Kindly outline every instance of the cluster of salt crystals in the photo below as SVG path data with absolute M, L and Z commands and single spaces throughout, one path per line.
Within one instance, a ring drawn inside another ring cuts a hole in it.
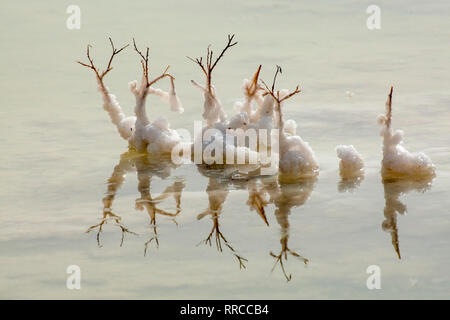
M 244 99 L 241 101 L 237 101 L 234 106 L 236 112 L 244 112 L 248 114 L 249 120 L 252 123 L 257 123 L 260 119 L 263 103 L 263 92 L 262 88 L 258 85 L 258 80 L 262 65 L 259 66 L 252 79 L 253 80 L 245 79 L 244 80 L 241 88 L 244 94 Z M 256 110 L 254 106 L 256 102 Z
M 257 151 L 251 149 L 246 143 L 243 145 L 238 144 L 239 138 L 228 139 L 226 131 L 243 129 L 235 132 L 239 135 L 252 126 L 257 126 L 261 117 L 260 115 L 261 111 L 254 110 L 253 103 L 255 101 L 262 107 L 262 92 L 261 88 L 258 84 L 258 78 L 261 67 L 260 65 L 252 80 L 245 80 L 242 88 L 245 96 L 244 102 L 235 104 L 235 110 L 238 112 L 229 119 L 223 109 L 219 99 L 217 97 L 215 88 L 211 82 L 212 73 L 218 62 L 229 48 L 233 47 L 238 42 L 233 42 L 234 35 L 229 35 L 227 44 L 220 55 L 213 61 L 213 53 L 208 46 L 206 59 L 199 58 L 195 59 L 189 58 L 201 68 L 205 77 L 205 84 L 204 86 L 191 79 L 191 82 L 194 86 L 200 89 L 203 94 L 204 102 L 203 104 L 204 108 L 202 116 L 206 123 L 201 132 L 195 139 L 194 145 L 202 145 L 203 161 L 207 164 L 222 164 L 228 162 L 227 155 L 231 152 L 235 154 L 243 152 L 246 164 L 251 159 L 255 159 L 259 163 L 259 155 Z
M 295 120 L 291 119 L 288 119 L 284 124 L 284 131 L 287 135 L 294 136 L 296 135 L 296 130 L 298 126 Z
M 136 113 L 135 131 L 134 136 L 129 139 L 130 145 L 140 152 L 145 151 L 151 153 L 170 154 L 174 146 L 180 143 L 181 139 L 177 132 L 171 129 L 168 120 L 162 117 L 158 117 L 155 121 L 151 122 L 149 120 L 145 108 L 147 95 L 154 95 L 158 96 L 165 102 L 177 101 L 176 108 L 179 112 L 183 111 L 181 104 L 175 94 L 173 89 L 168 93 L 160 89 L 156 89 L 152 87 L 147 88 L 144 77 L 139 88 L 136 80 L 129 83 L 130 90 L 136 97 L 135 115 Z M 171 82 L 171 88 L 175 87 L 172 80 Z M 176 98 L 171 98 L 172 94 Z M 172 111 L 175 108 L 171 106 Z
M 356 150 L 353 145 L 339 145 L 335 148 L 338 158 L 340 159 L 339 164 L 340 172 L 340 176 L 344 179 L 346 179 L 363 176 L 364 172 L 364 163 L 361 155 Z
M 103 107 L 108 113 L 112 122 L 118 130 L 121 137 L 129 142 L 129 145 L 139 151 L 147 151 L 153 153 L 171 153 L 173 147 L 181 141 L 179 136 L 176 131 L 172 130 L 167 120 L 159 118 L 151 124 L 149 120 L 146 111 L 146 99 L 148 94 L 158 96 L 170 105 L 172 111 L 180 113 L 184 111 L 180 101 L 175 92 L 174 78 L 165 70 L 163 74 L 149 82 L 148 75 L 148 47 L 145 56 L 139 51 L 133 38 L 135 50 L 141 58 L 143 73 L 142 79 L 139 85 L 136 80 L 129 83 L 129 87 L 136 99 L 135 116 L 126 117 L 119 104 L 115 95 L 111 94 L 103 81 L 105 75 L 113 69 L 111 65 L 114 57 L 129 45 L 116 49 L 111 38 L 109 38 L 112 49 L 112 53 L 105 71 L 100 72 L 94 64 L 93 60 L 90 56 L 90 46 L 87 47 L 87 56 L 89 63 L 85 63 L 78 61 L 78 63 L 94 71 L 96 76 L 103 102 Z M 151 85 L 166 77 L 170 77 L 170 91 L 166 92 L 160 89 L 152 87 Z
M 214 126 L 215 123 L 220 122 L 224 122 L 228 119 L 222 107 L 220 100 L 216 97 L 214 85 L 210 85 L 210 89 L 201 85 L 195 81 L 191 79 L 191 83 L 196 87 L 201 90 L 204 100 L 204 110 L 202 114 L 203 119 L 206 121 L 208 126 L 210 127 Z
M 206 69 L 199 58 L 196 62 L 201 66 L 207 78 L 207 86 L 204 87 L 192 80 L 193 85 L 202 90 L 204 98 L 204 108 L 203 117 L 207 123 L 202 132 L 202 137 L 206 130 L 212 128 L 220 130 L 211 139 L 203 143 L 204 150 L 220 144 L 225 158 L 227 150 L 244 150 L 246 159 L 259 157 L 258 153 L 245 146 L 237 146 L 234 140 L 231 144 L 225 137 L 226 129 L 265 129 L 269 132 L 267 143 L 271 142 L 271 132 L 274 127 L 279 129 L 279 157 L 278 166 L 281 174 L 299 177 L 305 177 L 318 174 L 318 166 L 314 153 L 308 143 L 296 134 L 297 124 L 294 120 L 282 121 L 281 102 L 299 92 L 298 88 L 291 94 L 285 89 L 276 92 L 276 97 L 273 91 L 276 77 L 281 68 L 277 67 L 272 91 L 266 86 L 267 92 L 257 83 L 261 66 L 259 66 L 252 80 L 245 79 L 242 87 L 245 97 L 243 101 L 235 104 L 235 109 L 239 112 L 228 120 L 220 102 L 216 96 L 215 89 L 211 82 L 211 72 L 226 50 L 237 43 L 232 43 L 234 35 L 228 37 L 229 42 L 218 59 Z M 148 50 L 145 58 L 135 45 L 135 49 L 142 58 L 143 76 L 140 85 L 137 81 L 129 82 L 130 91 L 136 96 L 135 116 L 126 117 L 116 98 L 103 83 L 103 77 L 112 69 L 111 64 L 113 57 L 127 47 L 116 50 L 110 38 L 113 51 L 107 70 L 100 74 L 89 55 L 89 45 L 87 52 L 90 65 L 80 62 L 80 64 L 94 70 L 96 74 L 105 109 L 118 130 L 121 137 L 128 141 L 130 145 L 140 151 L 146 151 L 150 153 L 170 153 L 177 144 L 181 143 L 181 139 L 177 132 L 171 129 L 168 121 L 161 117 L 150 124 L 145 107 L 147 95 L 156 95 L 169 104 L 172 111 L 182 113 L 184 110 L 175 91 L 174 78 L 165 70 L 163 74 L 149 83 L 148 76 Z M 428 156 L 423 153 L 410 153 L 403 145 L 403 132 L 399 130 L 393 131 L 391 127 L 392 101 L 392 86 L 387 103 L 386 115 L 378 115 L 378 123 L 382 126 L 381 135 L 383 139 L 383 152 L 382 175 L 435 176 L 435 167 Z M 352 145 L 340 145 L 335 148 L 340 161 L 340 174 L 343 179 L 362 175 L 364 164 L 361 156 Z M 169 77 L 171 86 L 169 92 L 150 86 L 165 77 Z M 212 51 L 208 49 L 208 53 L 212 62 Z M 277 108 L 273 108 L 276 100 Z M 211 153 L 212 158 L 218 159 Z
M 428 156 L 422 152 L 414 153 L 409 152 L 403 145 L 403 131 L 399 130 L 393 131 L 391 127 L 392 103 L 392 86 L 386 105 L 386 115 L 379 115 L 377 119 L 378 122 L 382 127 L 380 134 L 383 138 L 383 149 L 382 172 L 384 176 L 396 175 L 413 177 L 414 176 L 434 176 L 435 172 L 435 167 Z
M 176 94 L 174 82 L 173 78 L 170 79 L 171 84 L 170 89 L 168 93 L 158 88 L 149 87 L 149 94 L 153 94 L 160 97 L 164 102 L 168 103 L 171 109 L 171 111 L 181 114 L 185 111 L 182 105 L 180 100 Z
M 293 178 L 301 178 L 315 176 L 318 174 L 319 167 L 314 152 L 308 142 L 304 141 L 301 137 L 296 134 L 297 123 L 293 120 L 285 121 L 288 125 L 287 127 L 281 116 L 279 118 L 280 127 L 279 138 L 279 169 L 281 174 L 285 175 L 286 178 L 292 177 Z M 279 112 L 282 112 L 280 105 Z
M 134 133 L 136 117 L 132 116 L 126 117 L 115 95 L 109 92 L 109 89 L 100 82 L 98 90 L 102 95 L 103 103 L 103 107 L 105 111 L 107 111 L 113 124 L 115 125 L 121 137 L 126 140 L 130 139 Z
M 287 139 L 291 138 L 295 138 L 295 143 L 289 143 L 285 145 L 282 141 L 284 138 L 285 133 L 281 132 L 280 135 L 280 156 L 279 165 L 280 173 L 285 175 L 287 179 L 290 176 L 294 178 L 312 177 L 317 175 L 319 168 L 315 155 L 308 142 L 304 141 L 300 136 L 294 136 L 286 137 Z

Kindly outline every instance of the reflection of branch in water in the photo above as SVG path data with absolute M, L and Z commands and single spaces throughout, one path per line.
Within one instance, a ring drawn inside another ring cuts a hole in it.
M 382 224 L 382 229 L 386 232 L 390 232 L 392 244 L 399 259 L 401 259 L 397 221 L 397 214 L 405 214 L 407 211 L 407 207 L 399 199 L 400 196 L 414 190 L 421 192 L 427 191 L 431 186 L 433 177 L 427 177 L 429 178 L 410 179 L 383 179 L 385 203 L 384 213 L 385 219 Z
M 171 171 L 175 166 L 169 159 L 154 158 L 148 155 L 140 154 L 130 151 L 121 155 L 119 164 L 116 165 L 111 176 L 108 180 L 108 189 L 103 200 L 103 215 L 100 223 L 92 226 L 87 230 L 88 233 L 98 228 L 97 237 L 97 243 L 101 248 L 100 235 L 103 230 L 104 225 L 111 221 L 122 230 L 122 235 L 120 247 L 122 246 L 124 239 L 126 233 L 138 235 L 131 231 L 121 223 L 121 217 L 112 212 L 112 206 L 117 192 L 124 182 L 127 173 L 136 169 L 139 182 L 138 187 L 142 197 L 136 200 L 136 209 L 141 210 L 147 209 L 153 229 L 154 236 L 145 243 L 145 253 L 149 244 L 154 240 L 158 247 L 159 244 L 156 226 L 156 215 L 159 214 L 172 217 L 176 225 L 175 217 L 181 212 L 181 194 L 185 185 L 183 181 L 176 181 L 170 186 L 165 189 L 159 196 L 152 198 L 150 194 L 150 185 L 151 177 L 156 176 L 164 179 L 170 176 Z M 169 197 L 173 197 L 176 204 L 176 213 L 171 213 L 157 207 L 157 205 Z
M 290 228 L 289 217 L 292 208 L 299 207 L 303 205 L 309 198 L 316 184 L 317 177 L 305 179 L 294 184 L 279 184 L 273 179 L 266 182 L 266 188 L 272 200 L 276 207 L 275 214 L 277 221 L 281 228 L 281 236 L 280 240 L 281 248 L 279 254 L 275 254 L 271 250 L 270 255 L 275 259 L 275 263 L 272 269 L 273 272 L 277 264 L 280 264 L 281 270 L 287 281 L 292 280 L 292 275 L 287 273 L 285 267 L 283 260 L 287 262 L 288 254 L 299 259 L 307 266 L 308 260 L 300 254 L 292 250 L 288 246 Z
M 218 252 L 223 252 L 222 241 L 226 244 L 225 245 L 231 252 L 239 262 L 240 269 L 246 268 L 244 262 L 248 262 L 248 260 L 241 256 L 236 251 L 227 240 L 224 236 L 220 230 L 219 223 L 219 213 L 208 212 L 212 215 L 213 227 L 211 231 L 206 239 L 200 242 L 208 245 L 212 247 L 212 238 L 215 234 L 215 241 Z M 202 219 L 200 217 L 203 213 L 199 215 L 199 219 Z
M 136 166 L 138 182 L 138 190 L 141 194 L 140 198 L 136 199 L 136 209 L 141 211 L 145 208 L 150 218 L 150 225 L 153 230 L 153 234 L 144 245 L 144 256 L 146 255 L 148 247 L 154 240 L 157 249 L 159 246 L 159 242 L 156 221 L 156 215 L 158 214 L 171 217 L 175 224 L 178 225 L 175 219 L 177 215 L 181 212 L 181 194 L 185 185 L 183 181 L 176 181 L 170 186 L 165 189 L 159 196 L 152 198 L 150 191 L 151 178 L 155 175 L 154 167 L 149 167 L 149 158 L 144 157 L 135 162 Z M 157 207 L 158 204 L 169 197 L 173 197 L 176 203 L 176 212 L 172 213 L 164 210 Z M 161 165 L 164 167 L 168 167 L 172 164 L 161 162 L 156 166 L 161 170 Z
M 100 223 L 92 226 L 85 232 L 88 233 L 97 228 L 99 228 L 98 229 L 96 237 L 98 246 L 100 247 L 104 246 L 101 243 L 100 238 L 100 234 L 101 234 L 103 230 L 103 226 L 109 222 L 107 221 L 112 221 L 120 228 L 122 233 L 121 238 L 120 246 L 122 247 L 124 239 L 125 233 L 128 233 L 133 235 L 137 235 L 136 233 L 131 231 L 124 226 L 120 221 L 121 221 L 121 217 L 115 214 L 110 211 L 104 210 L 103 213 L 103 217 Z
M 99 228 L 98 229 L 96 237 L 98 246 L 102 247 L 100 239 L 100 235 L 103 230 L 103 226 L 109 222 L 107 221 L 113 221 L 115 225 L 119 227 L 122 233 L 120 245 L 121 247 L 123 244 L 125 232 L 126 233 L 137 235 L 137 234 L 127 229 L 121 222 L 121 217 L 117 215 L 112 212 L 112 205 L 118 190 L 122 185 L 125 179 L 126 173 L 132 169 L 132 164 L 126 156 L 126 154 L 123 154 L 118 165 L 116 165 L 111 176 L 108 180 L 108 190 L 105 197 L 103 199 L 103 216 L 100 223 L 92 226 L 85 232 L 88 233 L 95 229 Z
M 246 268 L 245 263 L 249 261 L 240 255 L 227 240 L 220 230 L 219 219 L 222 212 L 223 206 L 227 198 L 229 191 L 229 185 L 230 181 L 227 179 L 222 179 L 213 175 L 215 174 L 199 167 L 199 172 L 209 177 L 209 182 L 206 191 L 208 195 L 209 203 L 208 208 L 197 216 L 198 221 L 209 214 L 213 222 L 213 226 L 207 238 L 200 242 L 210 246 L 212 245 L 212 237 L 215 236 L 216 247 L 219 252 L 223 252 L 222 241 L 231 252 L 236 259 L 238 260 L 240 269 Z
M 265 211 L 265 207 L 269 204 L 269 202 L 266 197 L 267 191 L 258 183 L 257 179 L 253 179 L 248 182 L 248 188 L 249 196 L 247 204 L 252 212 L 254 209 L 263 220 L 268 227 L 269 223 L 267 219 Z
M 281 267 L 282 272 L 288 282 L 292 279 L 292 275 L 290 274 L 288 275 L 284 267 L 283 258 L 284 256 L 285 261 L 287 261 L 288 255 L 287 256 L 288 253 L 293 256 L 303 261 L 306 266 L 309 260 L 297 253 L 288 248 L 288 240 L 289 236 L 285 234 L 280 240 L 281 245 L 282 249 L 278 255 L 276 255 L 271 251 L 270 250 L 270 255 L 276 259 L 275 263 L 271 271 L 273 272 L 277 264 L 279 263 Z

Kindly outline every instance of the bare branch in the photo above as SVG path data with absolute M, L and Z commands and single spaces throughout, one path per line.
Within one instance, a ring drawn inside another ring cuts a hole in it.
M 390 128 L 392 115 L 392 102 L 393 86 L 391 86 L 389 96 L 388 94 L 388 99 L 386 103 L 386 124 L 387 128 Z
M 235 35 L 228 35 L 228 41 L 225 47 L 217 58 L 213 61 L 213 52 L 208 44 L 206 58 L 205 57 L 206 62 L 206 67 L 203 62 L 203 58 L 201 57 L 194 59 L 188 56 L 187 58 L 197 64 L 202 70 L 206 77 L 206 87 L 208 92 L 212 94 L 211 87 L 211 83 L 212 73 L 217 64 L 222 58 L 227 50 L 237 44 L 237 42 L 233 40 Z
M 218 62 L 223 56 L 226 51 L 237 44 L 237 41 L 233 42 L 233 39 L 235 35 L 234 34 L 232 35 L 228 35 L 228 40 L 227 44 L 218 57 L 215 61 L 213 65 L 210 64 L 210 71 L 212 71 L 214 69 Z M 211 50 L 211 54 L 210 58 L 212 62 L 212 58 L 213 54 Z
M 141 58 L 141 63 L 142 65 L 145 84 L 146 89 L 147 88 L 153 85 L 162 79 L 166 77 L 169 77 L 172 81 L 175 79 L 172 75 L 167 72 L 170 67 L 169 64 L 166 68 L 163 73 L 159 76 L 150 81 L 149 80 L 148 61 L 149 63 L 149 47 L 146 47 L 146 51 L 145 56 L 138 48 L 135 40 L 133 37 L 133 42 L 135 51 L 136 51 Z
M 81 62 L 82 61 L 76 61 L 81 65 L 87 67 L 91 69 L 95 72 L 97 78 L 103 86 L 103 79 L 106 74 L 113 69 L 112 64 L 114 57 L 130 45 L 127 44 L 119 49 L 116 49 L 113 42 L 111 38 L 109 38 L 110 43 L 112 48 L 112 53 L 108 62 L 107 67 L 105 71 L 101 72 L 99 70 L 94 64 L 93 60 L 90 55 L 90 51 L 91 45 L 87 45 L 87 51 L 86 53 L 89 64 Z
M 133 43 L 135 51 L 136 51 L 141 58 L 141 62 L 143 70 L 143 74 L 146 82 L 146 86 L 149 83 L 148 78 L 148 73 L 149 47 L 146 48 L 146 53 L 144 57 L 144 55 L 137 47 L 135 39 L 133 37 Z
M 281 67 L 277 65 L 277 69 L 274 76 L 273 81 L 271 88 L 262 80 L 261 81 L 266 89 L 268 94 L 270 94 L 274 99 L 276 101 L 277 111 L 279 115 L 279 121 L 280 125 L 282 124 L 282 120 L 281 103 L 295 95 L 301 92 L 301 91 L 298 84 L 295 89 L 295 90 L 291 92 L 284 97 L 280 99 L 280 91 L 278 90 L 275 91 L 275 87 L 278 74 L 283 72 L 282 71 Z
M 252 81 L 248 87 L 246 87 L 247 94 L 249 97 L 253 97 L 256 93 L 259 88 L 260 90 L 260 86 L 258 84 L 259 76 L 262 66 L 263 65 L 259 65 L 259 66 L 253 77 Z
M 280 100 L 280 103 L 290 98 L 296 94 L 300 93 L 302 91 L 298 88 L 300 87 L 297 85 L 294 91 L 290 93 L 284 97 Z

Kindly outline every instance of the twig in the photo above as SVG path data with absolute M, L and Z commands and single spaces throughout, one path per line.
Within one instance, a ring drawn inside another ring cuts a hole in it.
M 84 66 L 93 70 L 101 84 L 103 85 L 103 79 L 106 74 L 113 69 L 112 64 L 114 57 L 130 45 L 127 44 L 119 49 L 116 49 L 113 42 L 111 38 L 109 38 L 110 43 L 112 48 L 112 53 L 108 62 L 106 70 L 102 72 L 99 72 L 98 68 L 95 66 L 93 60 L 90 55 L 90 48 L 92 47 L 89 43 L 87 46 L 87 51 L 86 53 L 89 64 L 79 61 L 76 62 L 83 66 Z
M 211 84 L 212 82 L 211 77 L 212 79 L 212 73 L 217 64 L 222 58 L 227 50 L 237 44 L 237 42 L 233 41 L 235 34 L 231 35 L 228 35 L 228 41 L 226 45 L 222 51 L 217 58 L 213 61 L 213 52 L 210 47 L 210 44 L 207 48 L 206 61 L 206 67 L 203 61 L 203 57 L 199 57 L 194 59 L 188 56 L 186 57 L 198 65 L 206 76 L 206 87 L 208 92 L 212 94 Z
M 391 124 L 392 112 L 392 102 L 393 86 L 391 86 L 389 96 L 388 94 L 388 99 L 386 103 L 386 124 L 387 128 L 390 128 Z

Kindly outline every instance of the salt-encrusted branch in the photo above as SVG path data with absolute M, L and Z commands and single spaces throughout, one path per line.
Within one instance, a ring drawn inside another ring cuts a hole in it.
M 260 87 L 258 83 L 260 71 L 261 71 L 262 65 L 259 65 L 259 66 L 253 77 L 251 82 L 250 85 L 245 88 L 247 96 L 247 97 L 251 98 L 254 97 Z
M 295 95 L 301 92 L 301 91 L 298 84 L 295 89 L 295 90 L 285 95 L 280 97 L 280 90 L 275 90 L 276 82 L 278 74 L 282 74 L 282 70 L 281 67 L 277 65 L 277 67 L 273 80 L 272 85 L 269 89 L 269 86 L 262 80 L 261 80 L 266 89 L 268 94 L 270 94 L 274 99 L 276 103 L 277 111 L 278 112 L 280 128 L 282 129 L 281 126 L 283 125 L 281 107 L 281 103 L 285 101 Z
M 206 83 L 204 87 L 192 80 L 191 81 L 193 85 L 197 87 L 203 92 L 204 98 L 204 111 L 202 115 L 210 127 L 217 121 L 224 122 L 227 117 L 220 102 L 216 96 L 214 88 L 212 84 L 212 73 L 217 64 L 222 58 L 227 50 L 237 44 L 237 42 L 233 41 L 235 35 L 228 35 L 228 41 L 225 47 L 216 59 L 213 61 L 213 52 L 210 48 L 210 46 L 207 47 L 207 51 L 206 58 L 201 57 L 194 59 L 190 57 L 186 57 L 199 66 L 204 74 L 206 79 Z
M 128 141 L 134 135 L 134 129 L 135 117 L 126 117 L 116 98 L 105 85 L 103 80 L 106 75 L 113 69 L 112 64 L 114 57 L 124 50 L 128 45 L 123 46 L 119 49 L 116 49 L 111 38 L 109 38 L 112 50 L 112 52 L 106 68 L 102 73 L 95 64 L 90 52 L 91 45 L 88 45 L 86 53 L 89 63 L 85 63 L 77 60 L 77 63 L 94 71 L 99 86 L 99 90 L 102 95 L 105 111 L 107 111 L 113 123 L 116 127 L 121 137 Z
M 135 40 L 133 37 L 133 43 L 135 51 L 136 51 L 141 58 L 141 63 L 143 71 L 143 79 L 141 83 L 141 89 L 145 89 L 140 93 L 146 95 L 148 90 L 144 90 L 155 84 L 160 80 L 166 77 L 169 77 L 172 81 L 174 78 L 172 75 L 168 73 L 170 66 L 168 65 L 165 69 L 162 74 L 156 77 L 152 80 L 150 82 L 149 77 L 149 71 L 148 67 L 149 59 L 149 47 L 146 47 L 145 56 L 138 48 Z

